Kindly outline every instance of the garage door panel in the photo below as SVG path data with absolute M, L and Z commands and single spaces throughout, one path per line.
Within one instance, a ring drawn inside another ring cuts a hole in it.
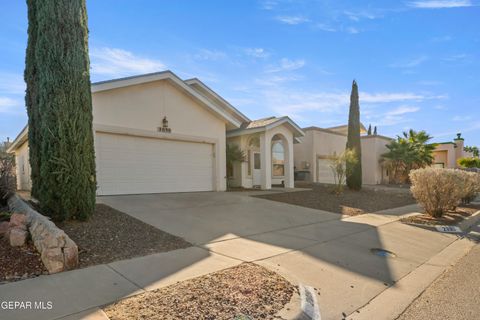
M 127 194 L 150 193 L 205 191 L 213 191 L 213 144 L 165 140 L 97 133 L 96 139 L 97 161 L 98 193 L 103 195 L 112 194 Z
M 334 176 L 332 170 L 330 166 L 330 163 L 328 159 L 319 158 L 318 160 L 317 158 L 317 182 L 322 183 L 334 184 L 335 182 Z

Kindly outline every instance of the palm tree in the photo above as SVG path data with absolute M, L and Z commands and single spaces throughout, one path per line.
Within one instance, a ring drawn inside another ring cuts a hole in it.
M 383 161 L 387 167 L 392 172 L 391 176 L 395 182 L 408 182 L 408 176 L 411 170 L 425 167 L 430 165 L 434 162 L 433 152 L 437 144 L 427 143 L 433 138 L 424 131 L 420 131 L 418 132 L 411 129 L 409 131 L 403 132 L 403 136 L 397 136 L 397 139 L 392 141 L 386 146 L 389 151 L 382 155 Z
M 245 161 L 245 154 L 243 150 L 241 150 L 239 146 L 235 144 L 227 144 L 226 147 L 226 154 L 227 178 L 229 178 L 233 176 L 233 167 L 235 162 L 241 162 Z

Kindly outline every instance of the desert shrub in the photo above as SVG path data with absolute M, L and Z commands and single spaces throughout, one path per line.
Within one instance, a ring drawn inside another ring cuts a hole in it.
M 343 188 L 346 182 L 346 179 L 352 174 L 352 170 L 354 166 L 358 160 L 356 153 L 353 149 L 346 149 L 345 151 L 338 155 L 335 152 L 329 160 L 329 165 L 333 173 L 335 185 L 334 189 L 334 193 L 339 194 L 343 192 Z
M 462 180 L 460 188 L 462 194 L 460 195 L 462 196 L 461 200 L 463 204 L 467 204 L 474 200 L 480 191 L 480 174 L 475 172 L 469 172 L 460 170 L 456 170 Z
M 13 156 L 7 154 L 1 153 L 0 156 L 0 205 L 5 205 L 8 198 L 13 191 L 14 193 L 16 180 L 15 173 L 15 167 L 14 160 Z
M 464 157 L 457 160 L 458 165 L 465 168 L 480 168 L 480 158 Z
M 414 197 L 425 210 L 430 215 L 434 217 L 441 217 L 447 211 L 455 208 L 461 201 L 465 197 L 466 193 L 465 189 L 462 185 L 464 182 L 464 176 L 461 170 L 428 167 L 427 168 L 412 170 L 410 173 L 410 179 L 412 184 L 411 191 Z

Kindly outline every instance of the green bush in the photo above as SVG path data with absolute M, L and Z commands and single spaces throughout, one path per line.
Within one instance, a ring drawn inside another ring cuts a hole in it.
M 467 203 L 475 198 L 480 191 L 480 177 L 478 173 L 468 172 L 456 169 L 447 169 L 429 167 L 410 171 L 410 179 L 412 183 L 411 190 L 414 197 L 425 210 L 430 215 L 434 217 L 441 217 L 446 211 L 454 209 L 462 202 Z
M 480 158 L 464 157 L 457 160 L 458 165 L 465 168 L 480 168 Z

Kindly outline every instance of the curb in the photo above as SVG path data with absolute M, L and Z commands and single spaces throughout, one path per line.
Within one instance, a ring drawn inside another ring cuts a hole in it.
M 458 226 L 462 231 L 466 231 L 471 227 L 477 223 L 479 220 L 480 222 L 480 210 L 473 214 L 468 218 L 459 223 Z
M 393 320 L 398 318 L 413 301 L 439 277 L 448 269 L 454 265 L 470 251 L 476 244 L 465 237 L 455 241 L 420 266 L 375 297 L 366 304 L 350 314 L 347 318 L 349 320 L 368 320 L 372 319 L 381 320 Z

